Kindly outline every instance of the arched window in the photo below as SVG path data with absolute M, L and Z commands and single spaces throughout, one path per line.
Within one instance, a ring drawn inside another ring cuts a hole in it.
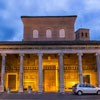
M 65 30 L 64 29 L 60 29 L 59 32 L 59 36 L 60 38 L 64 38 L 65 36 Z
M 83 38 L 84 34 L 83 31 L 81 35 Z
M 33 30 L 33 38 L 38 38 L 38 30 Z
M 52 37 L 52 33 L 50 29 L 46 30 L 46 36 L 47 38 L 51 38 Z
M 88 37 L 88 33 L 85 33 L 85 37 Z

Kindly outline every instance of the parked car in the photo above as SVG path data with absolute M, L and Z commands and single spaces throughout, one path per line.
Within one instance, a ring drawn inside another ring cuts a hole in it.
M 76 94 L 80 95 L 85 94 L 98 94 L 99 96 L 100 92 L 100 88 L 98 87 L 96 87 L 90 84 L 75 84 L 72 88 L 73 93 Z

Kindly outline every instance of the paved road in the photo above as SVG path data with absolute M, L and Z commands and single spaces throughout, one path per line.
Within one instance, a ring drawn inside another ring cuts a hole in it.
M 2 93 L 4 94 L 0 94 L 0 100 L 100 100 L 100 95 L 85 95 L 79 96 L 68 93 L 63 94 L 57 93 L 45 93 L 41 94 L 35 93 L 27 94 L 29 93 L 21 93 L 23 94 L 19 93 L 12 93 L 8 94 L 6 93 Z

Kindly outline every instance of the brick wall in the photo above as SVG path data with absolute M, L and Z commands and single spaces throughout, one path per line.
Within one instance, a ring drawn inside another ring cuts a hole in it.
M 75 40 L 74 25 L 76 17 L 77 16 L 58 16 L 58 17 L 56 16 L 52 17 L 54 16 L 49 17 L 51 16 L 43 17 L 44 16 L 40 17 L 35 17 L 23 16 L 21 17 L 23 22 L 24 28 L 24 39 L 22 40 L 27 41 L 37 41 L 35 40 L 39 41 L 37 40 L 41 41 L 46 40 L 44 41 L 48 40 L 46 41 L 51 40 L 51 41 L 54 40 Z M 46 30 L 49 29 L 52 31 L 52 38 L 47 38 L 46 35 Z M 60 29 L 64 29 L 65 31 L 65 37 L 61 38 L 60 36 L 59 38 L 59 31 Z M 36 38 L 33 38 L 33 30 L 38 30 L 38 36 L 40 37 Z

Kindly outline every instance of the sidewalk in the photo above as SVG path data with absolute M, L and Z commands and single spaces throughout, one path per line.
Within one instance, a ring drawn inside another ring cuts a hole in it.
M 65 94 L 57 93 L 41 93 L 43 94 L 35 93 L 8 93 L 4 92 L 6 93 L 1 93 L 0 96 L 0 100 L 65 100 L 66 96 L 71 95 L 71 93 L 63 93 Z

